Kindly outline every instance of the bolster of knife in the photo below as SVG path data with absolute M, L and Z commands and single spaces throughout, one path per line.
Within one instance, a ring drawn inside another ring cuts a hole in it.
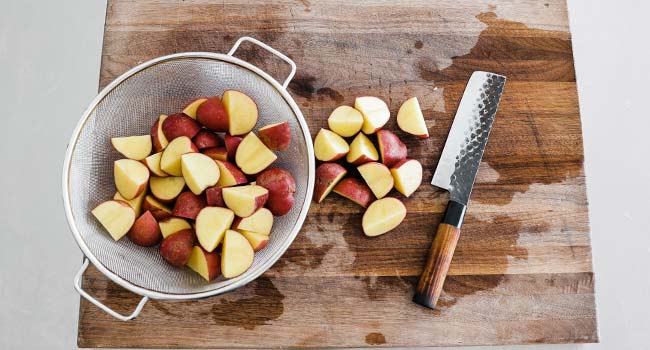
M 448 205 L 442 221 L 439 225 L 428 255 L 427 261 L 416 288 L 413 301 L 428 308 L 434 309 L 440 296 L 459 236 L 462 223 L 466 208 L 464 204 L 453 201 L 449 201 Z

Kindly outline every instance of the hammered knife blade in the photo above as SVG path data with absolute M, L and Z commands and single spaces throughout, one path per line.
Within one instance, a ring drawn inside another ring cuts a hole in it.
M 433 185 L 449 191 L 449 201 L 445 214 L 434 238 L 424 270 L 419 280 L 413 300 L 414 302 L 433 309 L 440 295 L 458 239 L 463 219 L 476 176 L 488 139 L 501 97 L 506 80 L 505 76 L 487 72 L 478 71 L 473 73 L 469 80 L 464 92 L 432 180 Z

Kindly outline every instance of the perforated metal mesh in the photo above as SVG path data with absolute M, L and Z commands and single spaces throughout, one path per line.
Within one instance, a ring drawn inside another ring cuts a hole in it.
M 82 128 L 72 153 L 69 175 L 69 192 L 73 223 L 77 227 L 80 237 L 99 262 L 119 277 L 135 285 L 152 291 L 169 294 L 191 294 L 221 289 L 267 267 L 263 266 L 275 252 L 286 250 L 291 240 L 290 234 L 297 221 L 308 194 L 309 173 L 307 140 L 292 108 L 275 87 L 253 71 L 232 63 L 210 58 L 186 57 L 160 62 L 129 77 L 118 85 L 101 100 Z M 158 247 L 146 248 L 137 246 L 125 238 L 116 243 L 89 212 L 100 203 L 113 197 L 115 190 L 113 178 L 113 162 L 121 157 L 110 145 L 110 137 L 148 134 L 151 126 L 160 114 L 170 114 L 178 112 L 192 99 L 201 96 L 221 95 L 226 89 L 236 89 L 248 94 L 257 102 L 260 114 L 257 127 L 288 120 L 292 131 L 292 143 L 288 150 L 277 153 L 279 158 L 274 165 L 285 168 L 295 177 L 297 185 L 294 209 L 289 214 L 276 219 L 268 246 L 256 254 L 253 266 L 243 275 L 231 280 L 220 279 L 209 284 L 197 274 L 189 270 L 171 267 L 159 256 Z

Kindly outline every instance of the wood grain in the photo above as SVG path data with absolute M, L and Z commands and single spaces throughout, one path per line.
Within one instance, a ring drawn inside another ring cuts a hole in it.
M 136 64 L 161 55 L 185 51 L 227 52 L 240 35 L 254 35 L 294 59 L 299 70 L 289 89 L 308 121 L 312 135 L 325 126 L 328 114 L 340 104 L 351 104 L 357 95 L 376 95 L 386 100 L 393 116 L 406 98 L 418 96 L 432 137 L 423 141 L 398 132 L 409 149 L 409 156 L 423 162 L 425 183 L 405 203 L 408 213 L 404 223 L 391 233 L 370 239 L 360 232 L 362 209 L 334 194 L 311 208 L 301 233 L 277 264 L 256 281 L 228 295 L 187 302 L 150 301 L 137 319 L 124 323 L 113 319 L 88 302 L 81 300 L 78 341 L 79 347 L 208 348 L 353 347 L 390 347 L 587 342 L 598 341 L 581 129 L 570 35 L 565 0 L 484 0 L 400 1 L 374 0 L 355 3 L 341 0 L 313 1 L 246 1 L 108 0 L 100 83 L 102 87 Z M 508 81 L 481 167 L 437 310 L 426 309 L 410 301 L 447 201 L 447 193 L 428 185 L 469 75 L 480 68 L 509 76 Z M 90 268 L 84 278 L 84 288 L 120 312 L 131 311 L 139 299 Z M 286 66 L 263 51 L 246 45 L 236 54 L 280 78 L 287 74 Z

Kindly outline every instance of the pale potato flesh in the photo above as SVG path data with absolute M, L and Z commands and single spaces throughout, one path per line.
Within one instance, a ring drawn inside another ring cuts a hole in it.
M 390 112 L 385 102 L 377 97 L 367 96 L 362 97 L 357 97 L 355 101 L 355 109 L 359 110 L 363 116 L 364 120 L 362 127 L 362 131 L 366 134 L 371 134 L 385 125 L 388 121 L 390 117 Z
M 339 106 L 331 113 L 328 119 L 328 127 L 334 132 L 343 137 L 352 137 L 360 131 L 364 121 L 363 116 L 359 111 L 352 107 L 348 106 Z
M 147 183 L 149 179 L 149 170 L 145 165 L 135 160 L 127 159 L 121 159 L 114 162 L 114 178 L 116 187 L 118 191 L 125 199 L 130 200 L 142 193 L 146 188 Z
M 146 195 L 146 191 L 142 191 L 142 193 L 130 200 L 125 199 L 119 192 L 116 192 L 113 198 L 115 200 L 120 200 L 126 202 L 132 207 L 135 212 L 136 217 L 139 217 L 141 213 L 142 209 L 142 204 Z
M 235 160 L 237 165 L 244 174 L 256 174 L 265 169 L 277 159 L 277 156 L 252 132 L 243 138 L 236 151 Z
M 346 141 L 339 135 L 327 129 L 321 129 L 315 138 L 314 143 L 314 151 L 316 159 L 323 161 L 331 161 L 342 158 L 344 156 L 349 152 L 350 148 Z
M 387 197 L 388 198 L 379 199 L 373 202 L 367 209 L 362 218 L 362 227 L 365 235 L 370 236 L 377 236 L 385 233 L 395 228 L 402 222 L 406 215 L 406 208 L 401 201 L 395 198 Z
M 102 203 L 92 210 L 91 212 L 108 232 L 115 241 L 118 240 L 128 233 L 136 218 L 135 211 L 127 203 L 113 200 L 110 200 Z
M 429 136 L 428 130 L 419 104 L 417 97 L 413 97 L 404 102 L 400 108 L 397 115 L 397 123 L 399 128 L 405 132 L 424 138 Z
M 223 188 L 222 193 L 223 199 L 227 207 L 231 209 L 238 216 L 244 218 L 252 215 L 259 208 L 265 203 L 263 203 L 268 197 L 268 190 L 261 186 L 253 185 Z
M 359 133 L 353 140 L 350 145 L 348 155 L 347 153 L 346 160 L 350 163 L 354 163 L 360 160 L 364 162 L 372 161 L 376 161 L 379 159 L 379 155 L 375 147 L 365 134 Z
M 251 215 L 251 216 L 244 218 L 238 223 L 236 228 L 239 230 L 243 230 L 257 233 L 268 236 L 271 231 L 273 223 L 273 216 L 270 210 L 266 208 L 261 208 Z
M 391 169 L 391 173 L 395 181 L 395 188 L 406 197 L 408 197 L 418 189 L 422 181 L 422 166 L 420 162 L 414 159 L 410 159 L 397 165 Z
M 151 135 L 143 135 L 141 136 L 115 137 L 111 139 L 111 143 L 116 150 L 129 159 L 138 160 L 142 160 L 151 154 L 152 146 Z
M 192 229 L 191 225 L 184 219 L 176 217 L 170 217 L 159 222 L 159 225 L 163 238 L 166 238 L 172 234 L 185 229 Z
M 370 188 L 376 198 L 380 199 L 390 192 L 394 184 L 394 180 L 389 169 L 383 164 L 375 162 L 363 164 L 357 168 L 362 177 Z
M 170 142 L 163 152 L 161 159 L 160 166 L 163 171 L 173 176 L 182 176 L 181 157 L 184 154 L 194 152 L 191 141 L 187 136 L 182 136 L 176 138 Z
M 163 177 L 165 178 L 152 177 L 150 180 L 150 189 L 152 194 L 159 200 L 167 202 L 172 200 L 178 196 L 182 191 L 185 185 L 184 177 Z
M 212 158 L 200 153 L 189 153 L 181 155 L 181 167 L 184 180 L 188 187 L 195 195 L 199 195 L 207 188 L 213 186 L 218 182 L 220 175 L 220 171 L 218 166 Z
M 233 230 L 226 230 L 222 251 L 221 266 L 222 273 L 225 278 L 232 278 L 240 275 L 251 267 L 254 259 L 254 250 L 246 238 L 238 232 Z
M 263 234 L 241 230 L 240 232 L 248 241 L 255 252 L 256 252 L 264 248 L 268 244 L 269 238 L 268 236 Z
M 206 98 L 200 98 L 191 102 L 184 108 L 182 112 L 193 119 L 196 119 L 196 115 L 198 107 L 208 99 Z
M 212 252 L 221 242 L 227 229 L 229 229 L 234 219 L 234 213 L 230 210 L 226 208 L 216 207 L 205 207 L 198 213 L 196 220 L 195 229 L 198 240 L 201 246 L 208 252 Z
M 234 90 L 229 90 L 224 92 L 222 99 L 222 102 L 228 115 L 229 123 L 229 134 L 234 136 L 243 135 L 251 131 L 257 122 L 258 116 L 258 111 L 256 103 L 248 96 L 241 92 Z

